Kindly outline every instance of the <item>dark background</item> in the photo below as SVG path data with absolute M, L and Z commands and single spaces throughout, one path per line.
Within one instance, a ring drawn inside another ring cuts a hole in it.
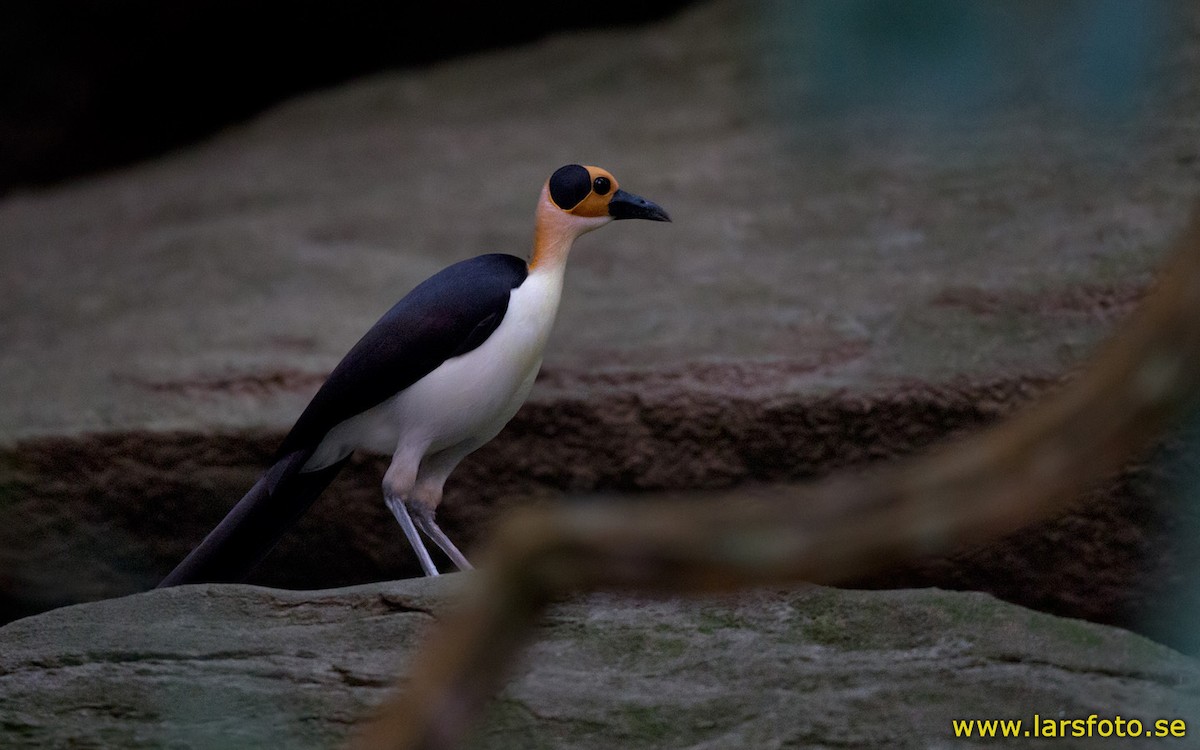
M 282 99 L 377 71 L 427 64 L 471 52 L 527 42 L 560 30 L 642 23 L 665 17 L 691 3 L 685 0 L 646 3 L 562 4 L 487 3 L 257 2 L 161 2 L 157 0 L 49 0 L 8 4 L 0 15 L 0 196 L 22 186 L 42 185 L 160 154 L 262 111 Z

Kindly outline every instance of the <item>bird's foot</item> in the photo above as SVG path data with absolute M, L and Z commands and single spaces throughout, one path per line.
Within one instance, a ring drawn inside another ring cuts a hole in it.
M 437 576 L 439 573 L 421 539 L 410 515 L 410 511 L 406 503 L 398 497 L 392 496 L 385 496 L 385 503 L 397 520 L 416 555 L 426 576 Z
M 451 541 L 439 527 L 434 519 L 433 511 L 425 506 L 415 506 L 410 509 L 417 527 L 442 550 L 460 570 L 472 570 L 473 567 L 463 554 Z
M 441 549 L 460 570 L 472 570 L 473 566 L 440 528 L 434 519 L 434 511 L 422 503 L 409 503 L 397 497 L 389 496 L 384 498 L 388 507 L 401 525 L 405 535 L 416 554 L 426 576 L 435 576 L 439 573 L 423 541 L 418 533 L 418 529 Z

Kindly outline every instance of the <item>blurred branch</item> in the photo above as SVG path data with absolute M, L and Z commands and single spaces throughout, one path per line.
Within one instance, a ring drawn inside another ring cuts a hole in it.
M 573 504 L 519 514 L 503 526 L 467 597 L 414 656 L 408 685 L 389 699 L 353 745 L 361 750 L 455 747 L 502 682 L 506 670 L 547 605 L 570 592 L 611 589 L 664 594 L 721 590 L 798 581 L 838 583 L 902 560 L 996 538 L 1064 511 L 1086 485 L 1104 478 L 1161 434 L 1200 395 L 1200 218 L 1198 214 L 1146 302 L 1071 385 L 992 428 L 920 456 L 866 472 L 844 472 L 813 484 L 759 491 L 750 496 L 735 490 L 685 502 Z

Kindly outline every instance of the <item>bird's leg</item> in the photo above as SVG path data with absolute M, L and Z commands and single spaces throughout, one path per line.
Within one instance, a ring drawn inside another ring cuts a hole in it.
M 397 520 L 416 555 L 426 576 L 435 576 L 439 575 L 438 571 L 432 560 L 419 535 L 404 501 L 399 497 L 387 494 L 384 501 Z
M 397 449 L 383 479 L 383 492 L 386 505 L 397 520 L 416 555 L 426 576 L 438 576 L 438 571 L 414 524 L 411 516 L 409 499 L 412 495 L 421 456 L 425 446 L 414 447 L 401 445 Z
M 446 554 L 459 570 L 472 570 L 473 566 L 440 528 L 435 520 L 435 512 L 442 499 L 444 484 L 450 474 L 461 459 L 487 441 L 473 438 L 423 458 L 410 497 L 409 509 L 417 527 Z
M 473 570 L 473 567 L 466 558 L 439 527 L 434 519 L 433 511 L 423 506 L 417 505 L 413 509 L 416 525 L 452 560 L 459 570 Z

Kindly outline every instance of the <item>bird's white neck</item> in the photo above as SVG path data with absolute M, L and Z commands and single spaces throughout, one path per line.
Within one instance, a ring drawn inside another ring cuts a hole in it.
M 558 208 L 550 199 L 548 189 L 543 187 L 537 209 L 533 246 L 528 263 L 531 274 L 553 273 L 560 276 L 564 273 L 567 259 L 574 242 L 578 237 L 611 221 L 611 217 L 586 217 L 573 215 Z

